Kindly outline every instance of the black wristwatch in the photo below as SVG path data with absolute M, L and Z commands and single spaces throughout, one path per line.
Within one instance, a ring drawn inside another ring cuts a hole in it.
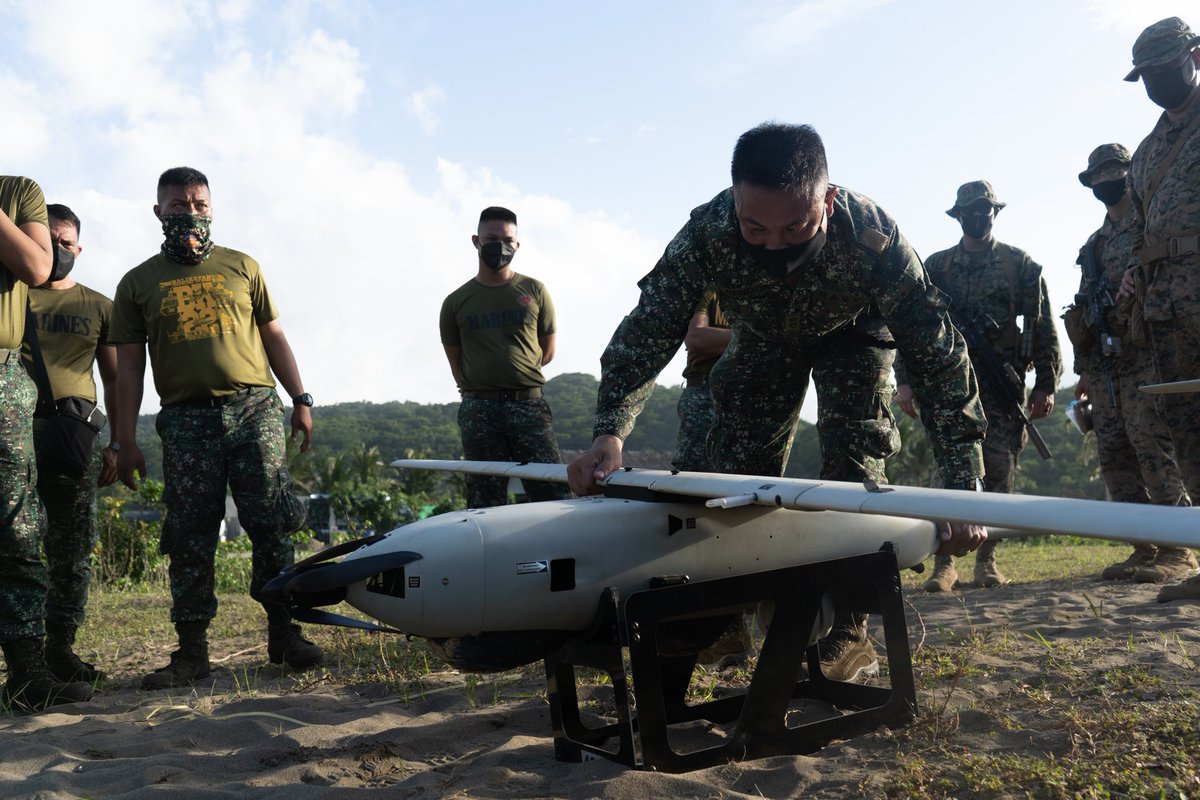
M 306 392 L 298 395 L 292 398 L 294 406 L 303 406 L 312 407 L 314 404 L 314 400 L 311 394 Z

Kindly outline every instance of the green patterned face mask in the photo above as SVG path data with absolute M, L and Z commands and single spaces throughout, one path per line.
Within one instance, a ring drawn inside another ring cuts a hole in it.
M 162 254 L 169 260 L 179 263 L 193 265 L 201 263 L 211 253 L 213 246 L 210 236 L 212 217 L 208 215 L 178 213 L 161 215 L 161 220 L 164 237 L 164 242 L 161 249 Z

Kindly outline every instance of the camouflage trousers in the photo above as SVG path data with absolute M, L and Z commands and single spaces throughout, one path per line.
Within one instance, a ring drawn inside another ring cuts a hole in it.
M 520 400 L 493 400 L 464 396 L 457 415 L 464 455 L 469 460 L 560 463 L 561 459 L 554 430 L 551 409 L 543 398 Z M 467 476 L 467 503 L 472 509 L 506 505 L 508 478 Z M 523 481 L 525 492 L 532 501 L 565 499 L 570 496 L 565 484 L 530 481 Z
M 1183 482 L 1175 458 L 1170 429 L 1163 415 L 1161 398 L 1138 393 L 1138 386 L 1157 381 L 1152 352 L 1147 348 L 1136 348 L 1127 346 L 1115 365 L 1113 378 L 1116 407 L 1110 407 L 1107 382 L 1099 356 L 1091 358 L 1087 368 L 1093 419 L 1102 477 L 1112 501 L 1169 505 L 1187 505 Z
M 1200 378 L 1200 313 L 1179 315 L 1170 321 L 1150 323 L 1154 356 L 1160 381 L 1167 382 Z M 1186 489 L 1193 501 L 1200 497 L 1200 393 L 1162 394 L 1163 412 L 1170 430 L 1178 466 Z
M 47 579 L 46 569 L 42 559 L 40 533 L 42 510 L 34 488 L 36 481 L 36 468 L 31 423 L 38 390 L 21 363 L 19 352 L 12 353 L 0 350 L 0 642 L 43 636 Z
M 37 492 L 45 511 L 45 525 L 43 543 L 49 579 L 45 622 L 55 625 L 77 627 L 83 624 L 92 571 L 92 557 L 98 538 L 96 523 L 96 486 L 103 463 L 102 448 L 96 447 L 93 453 L 92 464 L 81 479 L 64 475 L 39 457 L 38 465 Z M 35 450 L 40 451 L 44 446 L 45 434 L 41 431 L 34 431 Z
M 983 484 L 985 492 L 1012 493 L 1019 456 L 1028 441 L 1028 434 L 1015 409 L 1006 404 L 982 382 L 979 388 L 979 397 L 987 422 L 986 435 L 982 445 L 984 470 Z
M 894 390 L 891 373 L 896 352 L 855 331 L 828 336 L 802 352 L 793 347 L 741 334 L 734 337 L 722 358 L 714 366 L 709 378 L 715 411 L 715 423 L 709 440 L 714 471 L 746 474 L 781 475 L 787 463 L 810 374 L 818 392 L 818 430 L 822 451 L 821 477 L 834 480 L 860 480 L 867 478 L 886 483 L 884 460 L 899 451 L 900 441 L 891 407 Z
M 214 590 L 214 563 L 228 485 L 237 508 L 239 523 L 246 529 L 252 544 L 251 596 L 262 602 L 261 588 L 294 560 L 294 549 L 289 535 L 300 528 L 306 518 L 302 503 L 294 496 L 285 458 L 286 452 L 281 403 L 273 388 L 257 388 L 218 407 L 197 407 L 181 404 L 162 408 L 155 423 L 163 445 L 165 518 L 159 550 L 170 557 L 169 572 L 173 603 L 171 615 L 172 622 L 207 621 L 214 617 L 218 606 Z
M 715 420 L 715 411 L 707 376 L 700 380 L 692 379 L 695 383 L 684 388 L 677 403 L 678 425 L 676 452 L 672 463 L 675 469 L 693 472 L 713 472 L 708 445 L 709 435 Z

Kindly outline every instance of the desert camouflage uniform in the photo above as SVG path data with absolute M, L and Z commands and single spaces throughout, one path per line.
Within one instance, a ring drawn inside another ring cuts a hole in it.
M 1074 348 L 1075 373 L 1088 375 L 1089 392 L 1102 476 L 1111 501 L 1172 505 L 1186 504 L 1182 479 L 1175 461 L 1171 435 L 1158 398 L 1138 392 L 1138 386 L 1155 382 L 1156 372 L 1152 353 L 1146 344 L 1137 344 L 1129 334 L 1130 310 L 1128 302 L 1108 308 L 1105 321 L 1108 332 L 1120 338 L 1120 352 L 1112 357 L 1112 379 L 1116 405 L 1111 405 L 1099 338 L 1095 336 L 1091 349 Z M 1106 214 L 1103 226 L 1089 238 L 1084 248 L 1094 250 L 1097 264 L 1111 294 L 1115 296 L 1128 262 L 1132 231 L 1133 214 L 1129 212 L 1115 224 Z M 1080 288 L 1081 295 L 1087 291 L 1087 279 L 1084 275 Z
M 996 322 L 998 329 L 991 337 L 997 352 L 1005 362 L 1013 364 L 1019 374 L 1024 372 L 1022 361 L 1017 357 L 1018 315 L 1024 316 L 1026 329 L 1030 329 L 1028 319 L 1035 317 L 1031 361 L 1036 375 L 1034 389 L 1052 396 L 1063 366 L 1042 269 L 1022 250 L 994 240 L 987 254 L 966 254 L 960 246 L 932 254 L 925 262 L 931 280 L 950 297 L 952 315 L 957 321 L 982 312 Z M 1016 410 L 984 381 L 980 381 L 979 395 L 987 420 L 987 434 L 983 444 L 984 486 L 987 491 L 1010 493 L 1014 483 L 1017 460 L 1029 437 Z M 908 383 L 907 364 L 898 361 L 898 382 Z M 971 357 L 976 374 L 984 374 L 979 365 L 980 355 L 972 352 Z M 1012 287 L 1012 276 L 1016 276 L 1017 286 Z
M 285 459 L 286 448 L 282 404 L 273 388 L 255 387 L 214 408 L 184 403 L 163 407 L 155 423 L 162 442 L 167 514 L 162 527 L 161 552 L 170 556 L 171 618 L 173 622 L 209 621 L 216 615 L 217 601 L 214 591 L 214 562 L 228 485 L 238 510 L 238 521 L 246 530 L 253 544 L 250 595 L 265 605 L 259 590 L 293 560 L 294 548 L 288 534 L 298 530 L 306 518 L 303 506 L 293 494 Z
M 1173 123 L 1164 112 L 1152 132 L 1142 141 L 1132 157 L 1130 180 L 1133 205 L 1131 244 L 1133 262 L 1141 265 L 1147 284 L 1144 301 L 1145 318 L 1150 326 L 1154 355 L 1162 382 L 1200 378 L 1200 188 L 1200 125 L 1194 128 L 1151 197 L 1149 184 L 1174 146 L 1200 113 L 1200 102 L 1193 102 L 1183 118 Z M 1164 394 L 1164 412 L 1171 432 L 1180 471 L 1191 498 L 1200 497 L 1200 393 Z M 1169 256 L 1172 240 L 1178 254 Z
M 92 569 L 91 564 L 98 537 L 95 521 L 96 507 L 96 487 L 103 464 L 103 451 L 98 447 L 93 450 L 92 464 L 80 479 L 66 475 L 42 459 L 38 459 L 37 493 L 45 509 L 46 526 L 44 545 L 49 578 L 46 612 L 46 624 L 79 628 L 84 621 Z M 34 430 L 34 440 L 37 451 L 43 451 L 44 431 Z
M 840 189 L 828 222 L 828 241 L 815 260 L 786 279 L 775 279 L 742 247 L 730 189 L 693 211 L 689 221 L 671 242 L 654 270 L 642 279 L 640 304 L 619 325 L 603 356 L 594 435 L 627 436 L 658 375 L 680 345 L 693 312 L 706 287 L 715 287 L 734 331 L 733 341 L 710 375 L 717 418 L 711 441 L 718 472 L 781 474 L 810 374 L 820 362 L 830 363 L 829 381 L 818 372 L 815 380 L 828 386 L 827 419 L 863 420 L 880 441 L 896 436 L 890 410 L 891 383 L 872 369 L 880 391 L 859 384 L 851 397 L 833 382 L 890 343 L 882 339 L 884 323 L 913 367 L 915 393 L 930 413 L 933 444 L 947 485 L 967 484 L 983 474 L 979 444 L 985 426 L 962 338 L 946 320 L 946 299 L 928 280 L 918 258 L 898 231 L 894 221 L 866 197 Z M 872 305 L 880 311 L 877 324 L 867 319 Z
M 20 351 L 0 351 L 0 505 L 0 516 L 6 523 L 0 527 L 0 642 L 6 643 L 30 637 L 43 637 L 47 575 L 41 552 L 40 530 L 42 510 L 33 486 L 37 479 L 31 421 L 37 395 L 36 387 L 21 362 Z
M 541 397 L 519 400 L 500 400 L 476 398 L 464 393 L 457 417 L 466 458 L 473 460 L 498 461 L 526 461 L 536 463 L 559 463 L 561 459 L 553 426 L 552 412 L 547 402 Z M 469 507 L 482 508 L 505 505 L 508 499 L 507 488 L 510 479 L 503 477 L 471 476 L 467 482 Z M 534 481 L 521 481 L 526 493 L 531 501 L 567 499 L 569 492 L 563 484 Z

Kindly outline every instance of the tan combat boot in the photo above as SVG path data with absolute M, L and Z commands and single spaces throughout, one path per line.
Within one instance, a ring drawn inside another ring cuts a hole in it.
M 1154 562 L 1158 549 L 1155 545 L 1143 544 L 1136 544 L 1132 554 L 1123 561 L 1108 566 L 1101 572 L 1101 578 L 1105 580 L 1125 580 L 1132 579 L 1138 568 L 1151 566 Z
M 1157 602 L 1162 603 L 1177 600 L 1200 600 L 1200 575 L 1186 579 L 1179 583 L 1169 585 L 1162 588 L 1157 597 Z
M 1187 577 L 1192 571 L 1200 568 L 1195 556 L 1189 548 L 1175 547 L 1159 547 L 1154 561 L 1151 565 L 1139 568 L 1134 572 L 1134 580 L 1143 583 L 1158 583 Z
M 976 553 L 973 578 L 976 586 L 984 588 L 993 588 L 1005 585 L 1009 581 L 999 570 L 996 564 L 995 550 L 999 541 L 993 540 L 986 540 Z
M 935 557 L 935 568 L 930 578 L 922 585 L 922 589 L 927 592 L 949 592 L 953 590 L 958 578 L 952 557 L 939 555 Z

